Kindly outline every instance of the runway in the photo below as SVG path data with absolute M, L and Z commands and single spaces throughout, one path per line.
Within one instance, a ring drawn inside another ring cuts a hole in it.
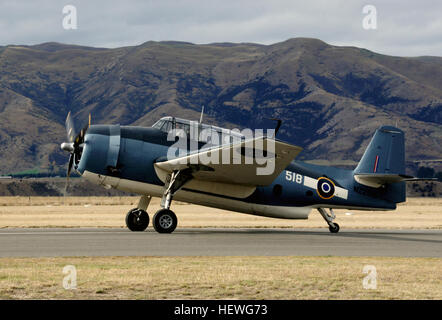
M 404 257 L 442 257 L 442 230 L 342 230 L 337 234 L 332 234 L 326 229 L 178 229 L 172 234 L 159 234 L 151 229 L 145 232 L 131 232 L 125 229 L 0 229 L 0 257 L 44 257 L 67 256 L 289 256 L 381 256 Z

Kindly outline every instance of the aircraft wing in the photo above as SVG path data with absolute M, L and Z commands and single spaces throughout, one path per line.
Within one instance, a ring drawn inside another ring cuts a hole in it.
M 254 188 L 271 184 L 276 178 L 302 150 L 303 148 L 280 141 L 266 137 L 259 137 L 240 142 L 218 146 L 181 157 L 166 161 L 155 163 L 155 169 L 161 180 L 165 181 L 167 175 L 174 171 L 178 170 L 191 169 L 193 180 L 197 180 L 203 182 L 210 182 L 219 183 L 223 185 L 238 185 L 249 186 Z M 212 161 L 210 162 L 206 161 L 209 157 Z M 274 148 L 271 147 L 274 142 Z

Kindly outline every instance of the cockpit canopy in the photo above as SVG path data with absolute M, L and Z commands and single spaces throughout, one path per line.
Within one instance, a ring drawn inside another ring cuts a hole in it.
M 157 121 L 152 127 L 160 130 L 167 133 L 174 129 L 181 129 L 188 136 L 186 137 L 191 137 L 191 127 L 198 128 L 199 140 L 206 140 L 204 139 L 200 139 L 200 133 L 205 131 L 206 135 L 210 132 L 216 134 L 216 136 L 223 139 L 223 143 L 231 143 L 235 141 L 240 141 L 245 138 L 239 131 L 235 131 L 219 127 L 188 120 L 169 116 L 168 117 L 164 117 Z

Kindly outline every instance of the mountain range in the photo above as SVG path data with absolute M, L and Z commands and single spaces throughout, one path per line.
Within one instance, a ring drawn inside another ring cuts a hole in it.
M 60 150 L 60 144 L 67 139 L 64 124 L 67 113 L 71 110 L 78 129 L 87 122 L 88 114 L 92 114 L 92 123 L 150 126 L 162 116 L 170 115 L 195 120 L 199 119 L 202 105 L 205 109 L 204 122 L 230 128 L 271 128 L 275 125 L 268 118 L 278 118 L 284 120 L 277 138 L 304 147 L 298 159 L 315 160 L 319 163 L 354 165 L 360 158 L 376 128 L 382 125 L 395 125 L 406 132 L 406 157 L 408 161 L 442 159 L 442 57 L 399 57 L 383 55 L 361 48 L 330 45 L 320 40 L 307 38 L 296 38 L 271 45 L 247 43 L 216 43 L 199 45 L 185 42 L 147 42 L 140 45 L 110 49 L 51 43 L 30 46 L 14 45 L 0 47 L 0 174 L 10 174 L 28 170 L 45 171 L 65 171 L 67 155 Z

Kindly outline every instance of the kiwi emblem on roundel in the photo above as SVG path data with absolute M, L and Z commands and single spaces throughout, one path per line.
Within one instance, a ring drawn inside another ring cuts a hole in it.
M 335 192 L 335 187 L 334 183 L 330 179 L 323 177 L 322 177 L 318 179 L 317 186 L 317 192 L 320 197 L 324 199 L 329 199 L 333 197 Z

